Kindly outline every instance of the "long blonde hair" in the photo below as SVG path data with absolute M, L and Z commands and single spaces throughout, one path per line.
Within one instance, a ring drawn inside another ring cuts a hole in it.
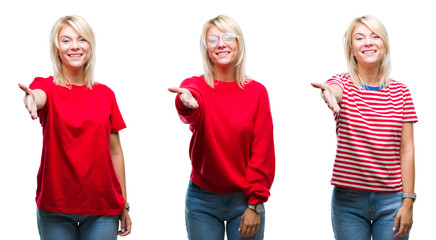
M 59 34 L 62 29 L 66 26 L 70 26 L 82 37 L 89 43 L 90 47 L 90 53 L 89 58 L 84 67 L 84 73 L 83 75 L 89 89 L 91 89 L 95 82 L 94 81 L 93 76 L 95 64 L 95 39 L 94 34 L 90 26 L 86 21 L 86 20 L 79 16 L 66 16 L 57 20 L 53 27 L 51 31 L 50 42 L 51 57 L 54 70 L 54 80 L 55 84 L 68 87 L 71 83 L 69 79 L 63 74 L 62 63 L 59 54 Z
M 205 80 L 210 87 L 214 88 L 214 81 L 216 77 L 215 67 L 209 56 L 207 48 L 207 34 L 210 28 L 217 27 L 220 31 L 225 32 L 229 32 L 236 36 L 236 40 L 238 44 L 238 58 L 235 64 L 234 68 L 236 81 L 238 85 L 242 88 L 247 81 L 245 74 L 246 53 L 244 40 L 241 28 L 239 26 L 233 19 L 227 16 L 223 15 L 218 16 L 209 20 L 204 24 L 200 40 L 200 47 L 202 55 Z
M 377 35 L 378 35 L 383 42 L 384 46 L 384 53 L 382 58 L 380 62 L 379 73 L 379 80 L 378 85 L 384 87 L 388 86 L 390 83 L 391 61 L 390 56 L 390 51 L 388 35 L 386 30 L 382 23 L 376 18 L 374 16 L 366 15 L 366 16 L 355 18 L 350 24 L 344 36 L 344 43 L 345 53 L 347 60 L 348 69 L 351 80 L 358 89 L 362 88 L 361 85 L 365 83 L 365 81 L 358 71 L 358 64 L 356 59 L 353 54 L 352 41 L 352 35 L 356 25 L 360 23 L 365 25 L 372 31 Z

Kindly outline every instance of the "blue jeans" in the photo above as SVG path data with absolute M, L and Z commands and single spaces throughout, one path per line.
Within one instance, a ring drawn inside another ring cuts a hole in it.
M 38 228 L 41 240 L 113 240 L 117 239 L 119 219 L 119 215 L 78 215 L 50 212 L 48 212 L 37 208 L 37 216 Z
M 399 230 L 393 231 L 393 226 L 397 212 L 402 205 L 402 192 L 387 193 L 371 192 L 339 187 L 334 187 L 332 198 L 332 206 L 331 211 L 333 229 L 336 240 L 370 240 L 372 235 L 374 240 L 407 240 L 409 235 L 398 238 L 393 237 Z
M 261 216 L 259 231 L 251 237 L 243 238 L 239 237 L 240 233 L 238 231 L 241 218 L 248 206 L 248 201 L 242 192 L 227 194 L 217 194 L 204 190 L 191 181 L 190 181 L 186 197 L 185 214 L 185 218 L 188 236 L 189 240 L 223 240 L 225 232 L 227 232 L 227 239 L 230 240 L 241 239 L 262 240 L 264 235 L 265 213 L 263 212 Z

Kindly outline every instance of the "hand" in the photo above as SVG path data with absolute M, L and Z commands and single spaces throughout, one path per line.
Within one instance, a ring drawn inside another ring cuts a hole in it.
M 126 236 L 131 233 L 131 228 L 132 222 L 130 218 L 129 213 L 127 209 L 125 209 L 124 208 L 123 213 L 120 217 L 121 229 L 118 233 L 118 235 L 122 236 Z
M 327 104 L 330 109 L 335 113 L 338 114 L 340 110 L 336 97 L 334 96 L 332 88 L 328 84 L 316 83 L 311 83 L 311 84 L 313 87 L 321 89 L 321 94 L 324 100 Z
M 247 208 L 241 218 L 239 229 L 240 233 L 240 237 L 249 237 L 253 235 L 259 230 L 260 224 L 260 219 L 261 215 L 253 210 L 249 208 Z
M 395 231 L 399 226 L 399 231 L 393 236 L 396 237 L 401 237 L 405 235 L 411 230 L 413 222 L 413 201 L 410 199 L 406 198 L 403 200 L 403 204 L 402 206 L 399 210 L 395 218 L 395 221 L 393 227 L 393 231 Z
M 38 116 L 37 111 L 36 99 L 35 92 L 26 86 L 27 85 L 21 84 L 19 83 L 18 85 L 20 89 L 24 91 L 25 93 L 24 102 L 25 106 L 29 113 L 32 119 L 37 119 Z
M 199 107 L 197 100 L 196 100 L 188 89 L 182 88 L 168 88 L 169 91 L 175 93 L 179 94 L 180 98 L 181 102 L 182 100 L 183 105 L 189 108 L 194 109 Z

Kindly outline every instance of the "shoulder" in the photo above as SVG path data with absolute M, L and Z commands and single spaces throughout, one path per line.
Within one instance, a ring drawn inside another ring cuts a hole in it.
M 47 77 L 35 77 L 33 81 L 33 83 L 37 83 L 36 82 L 45 84 L 50 85 L 54 85 L 54 78 L 51 76 Z
M 346 83 L 350 83 L 352 84 L 350 76 L 347 74 L 337 74 L 333 76 L 327 81 L 336 81 L 341 82 L 345 84 Z
M 407 90 L 408 89 L 406 85 L 395 80 L 391 79 L 389 86 L 391 88 L 403 89 Z
M 263 92 L 267 92 L 267 90 L 265 86 L 261 83 L 257 81 L 252 79 L 248 79 L 245 84 L 244 87 L 247 89 L 251 89 Z
M 194 76 L 186 79 L 181 82 L 180 87 L 185 88 L 190 88 L 188 87 L 195 88 L 199 88 L 207 85 L 206 83 L 203 75 L 199 76 Z

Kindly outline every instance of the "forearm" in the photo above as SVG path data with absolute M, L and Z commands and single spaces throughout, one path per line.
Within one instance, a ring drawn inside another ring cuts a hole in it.
M 112 155 L 112 159 L 116 175 L 118 179 L 122 189 L 123 196 L 127 203 L 127 199 L 126 184 L 125 171 L 124 158 L 122 153 L 123 152 Z
M 123 152 L 121 146 L 119 138 L 118 132 L 116 133 L 111 133 L 110 138 L 110 152 L 115 172 L 119 182 L 121 186 L 123 196 L 127 203 L 126 179 L 125 174 L 125 168 Z
M 402 137 L 400 151 L 400 159 L 403 190 L 404 193 L 414 193 L 415 191 L 414 186 L 415 188 L 415 171 L 414 154 L 413 131 L 413 127 L 412 123 L 403 123 Z M 407 199 L 406 199 L 408 203 L 412 199 Z
M 35 101 L 37 109 L 38 110 L 39 110 L 44 107 L 47 99 L 46 95 L 44 91 L 39 89 L 34 89 L 35 97 Z

